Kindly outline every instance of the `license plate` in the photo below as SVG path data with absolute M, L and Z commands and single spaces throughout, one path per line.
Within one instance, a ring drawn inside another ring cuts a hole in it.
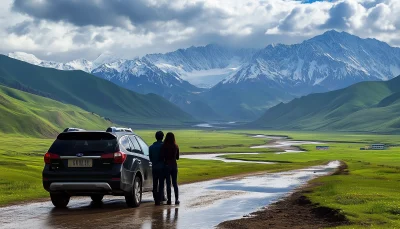
M 68 162 L 68 167 L 77 167 L 81 168 L 90 167 L 94 166 L 92 164 L 92 159 L 69 159 Z

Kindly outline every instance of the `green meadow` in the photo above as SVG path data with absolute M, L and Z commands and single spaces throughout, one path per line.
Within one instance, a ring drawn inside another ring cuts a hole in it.
M 225 156 L 226 158 L 250 160 L 283 162 L 276 164 L 224 163 L 216 161 L 205 161 L 180 159 L 179 182 L 184 183 L 200 181 L 233 175 L 264 171 L 275 172 L 302 168 L 314 165 L 323 164 L 333 160 L 340 160 L 348 164 L 348 174 L 337 175 L 322 177 L 312 181 L 317 184 L 307 196 L 314 202 L 324 206 L 340 210 L 353 224 L 343 228 L 400 228 L 400 196 L 398 189 L 400 182 L 400 148 L 395 147 L 382 151 L 361 151 L 360 147 L 373 143 L 380 142 L 394 145 L 400 143 L 400 136 L 394 135 L 376 135 L 364 133 L 330 133 L 248 130 L 224 131 L 176 130 L 175 134 L 182 153 L 201 153 L 234 152 L 238 154 Z M 27 138 L 15 135 L 3 135 L 0 141 L 0 205 L 4 205 L 39 198 L 48 197 L 41 184 L 41 172 L 43 165 L 43 155 L 54 140 L 50 139 Z M 267 140 L 249 137 L 249 134 L 286 135 L 295 140 L 302 140 L 329 141 L 330 150 L 326 151 L 315 151 L 315 145 L 302 145 L 307 152 L 301 153 L 275 154 L 273 150 L 263 149 L 250 149 L 249 146 L 265 144 Z M 154 131 L 146 130 L 138 131 L 148 144 L 152 144 Z M 254 155 L 240 154 L 240 152 L 259 152 L 262 154 Z
M 3 134 L 0 140 L 0 205 L 43 197 L 48 197 L 48 193 L 43 189 L 41 181 L 41 173 L 44 165 L 43 158 L 44 153 L 48 150 L 54 139 L 43 139 L 28 137 L 17 135 Z M 195 130 L 180 130 L 173 131 L 176 135 L 182 153 L 215 152 L 246 152 L 253 151 L 248 148 L 253 145 L 264 144 L 266 140 L 250 138 L 246 136 L 233 133 L 228 133 L 210 132 Z M 263 165 L 256 165 L 245 163 L 221 163 L 217 161 L 206 161 L 190 160 L 180 159 L 180 172 L 179 183 L 186 183 L 216 178 L 243 173 L 247 173 L 259 171 L 270 170 L 278 171 L 285 168 L 281 165 L 277 166 Z M 154 131 L 145 130 L 147 131 L 138 131 L 138 134 L 143 137 L 148 144 L 152 144 L 154 137 Z
M 319 203 L 320 205 L 340 210 L 353 224 L 343 228 L 363 228 L 367 227 L 380 228 L 400 228 L 400 195 L 398 190 L 400 183 L 400 147 L 393 147 L 387 150 L 379 151 L 368 150 L 364 151 L 359 149 L 369 143 L 380 142 L 391 144 L 399 144 L 400 140 L 400 136 L 396 135 L 375 135 L 348 133 L 323 133 L 301 132 L 276 132 L 272 131 L 265 134 L 285 135 L 285 134 L 297 140 L 319 140 L 338 141 L 342 143 L 328 143 L 330 150 L 326 151 L 317 151 L 314 145 L 305 145 L 301 147 L 308 152 L 302 153 L 276 154 L 272 153 L 268 153 L 256 155 L 233 155 L 225 156 L 226 158 L 265 161 L 282 161 L 294 163 L 294 164 L 315 161 L 327 162 L 333 160 L 340 160 L 344 162 L 348 165 L 348 174 L 329 176 L 318 178 L 312 182 L 318 184 L 308 196 L 315 203 Z M 253 133 L 258 133 L 261 131 L 257 131 Z

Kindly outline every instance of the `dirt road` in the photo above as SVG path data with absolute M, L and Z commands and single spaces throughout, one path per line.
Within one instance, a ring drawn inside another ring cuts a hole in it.
M 139 208 L 133 209 L 127 208 L 123 198 L 114 197 L 106 198 L 101 205 L 92 204 L 89 198 L 73 198 L 67 209 L 55 209 L 50 202 L 33 203 L 0 208 L 0 228 L 116 228 L 120 227 L 127 228 L 212 228 L 222 222 L 229 220 L 240 218 L 270 204 L 280 199 L 315 177 L 325 175 L 331 172 L 340 165 L 335 161 L 328 165 L 312 167 L 307 169 L 271 174 L 265 174 L 242 177 L 215 180 L 184 185 L 180 187 L 181 200 L 182 204 L 178 206 L 154 206 L 150 194 L 145 194 L 143 203 Z

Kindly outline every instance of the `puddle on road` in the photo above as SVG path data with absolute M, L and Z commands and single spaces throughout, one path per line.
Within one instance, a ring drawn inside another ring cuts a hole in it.
M 313 178 L 330 173 L 340 165 L 337 160 L 324 166 L 316 166 L 301 170 L 244 177 L 233 179 L 221 179 L 184 185 L 180 185 L 181 206 L 154 206 L 149 193 L 145 193 L 143 203 L 139 208 L 133 209 L 127 208 L 122 197 L 109 197 L 100 205 L 91 204 L 89 198 L 73 198 L 68 209 L 54 209 L 50 202 L 37 203 L 0 208 L 0 228 L 114 228 L 118 227 L 137 228 L 212 228 L 224 221 L 240 218 L 258 210 L 286 196 L 295 189 L 305 184 Z

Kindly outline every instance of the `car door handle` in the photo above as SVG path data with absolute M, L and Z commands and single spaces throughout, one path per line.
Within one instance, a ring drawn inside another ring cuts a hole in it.
M 151 167 L 152 166 L 152 162 L 149 162 L 149 166 Z

